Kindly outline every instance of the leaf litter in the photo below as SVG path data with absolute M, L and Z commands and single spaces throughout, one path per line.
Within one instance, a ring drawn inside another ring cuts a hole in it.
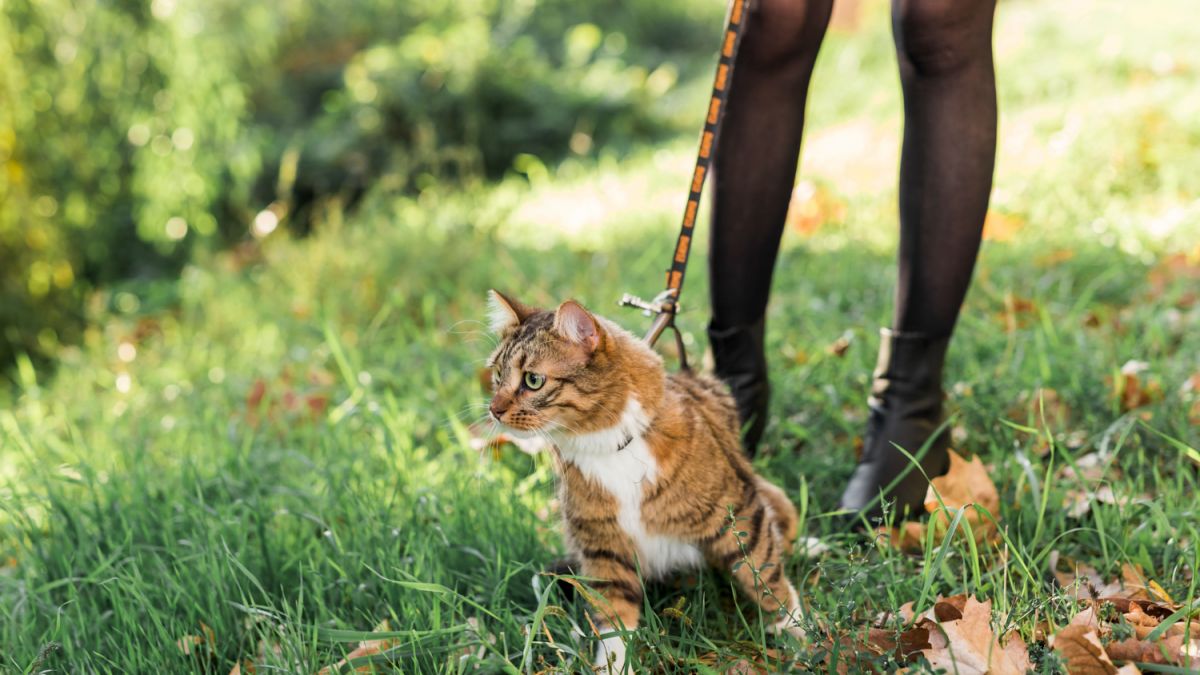
M 1200 667 L 1200 603 L 1185 611 L 1140 565 L 1125 563 L 1118 579 L 1107 579 L 1091 566 L 1066 559 L 1055 552 L 1050 555 L 1050 568 L 1058 587 L 1081 605 L 1068 623 L 1055 631 L 1045 624 L 1034 634 L 1035 642 L 1054 650 L 1069 675 L 1141 673 L 1136 663 L 1188 668 Z M 1014 630 L 1000 636 L 993 628 L 992 602 L 968 596 L 939 597 L 929 610 L 917 616 L 911 602 L 899 608 L 900 629 L 894 628 L 894 617 L 885 616 L 860 636 L 855 646 L 877 656 L 891 655 L 900 663 L 914 664 L 918 659 L 945 672 L 1002 674 L 1034 671 L 1028 645 Z M 932 480 L 924 507 L 932 516 L 929 523 L 906 522 L 893 529 L 880 529 L 886 539 L 903 550 L 921 552 L 929 526 L 943 537 L 954 515 L 961 509 L 978 541 L 996 538 L 995 521 L 981 516 L 976 505 L 997 516 L 1000 497 L 985 465 L 976 457 L 969 461 L 952 450 L 950 472 Z M 1121 505 L 1148 498 L 1144 495 L 1134 498 L 1118 496 L 1107 481 L 1121 474 L 1109 459 L 1091 452 L 1058 472 L 1059 480 L 1105 482 L 1090 492 L 1068 490 L 1065 506 L 1069 515 L 1082 515 L 1095 502 Z M 1069 412 L 1055 410 L 1056 416 L 1069 417 Z

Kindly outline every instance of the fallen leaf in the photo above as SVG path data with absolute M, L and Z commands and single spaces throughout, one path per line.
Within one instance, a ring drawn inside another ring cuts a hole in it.
M 331 399 L 331 391 L 335 381 L 331 373 L 319 367 L 310 370 L 304 381 L 298 381 L 286 367 L 271 379 L 256 378 L 247 393 L 245 400 L 245 420 L 252 426 L 260 426 L 264 421 L 271 422 L 283 421 L 290 424 L 313 422 L 323 419 Z
M 834 342 L 830 344 L 826 351 L 831 355 L 839 358 L 844 356 L 851 345 L 853 337 L 853 332 L 847 331 L 837 338 Z
M 1081 455 L 1072 463 L 1064 465 L 1059 471 L 1057 477 L 1059 481 L 1074 480 L 1089 482 L 1098 482 L 1104 480 L 1112 480 L 1121 477 L 1120 469 L 1113 462 L 1111 456 L 1106 456 L 1096 452 Z
M 215 633 L 209 626 L 200 621 L 200 626 L 201 634 L 197 635 L 186 635 L 177 640 L 176 644 L 183 654 L 190 656 L 203 653 L 203 654 L 210 655 L 214 653 L 215 638 Z
M 1005 639 L 1003 649 L 1008 660 L 1020 673 L 1024 673 L 1034 670 L 1032 665 L 1027 645 L 1017 632 L 1011 631 Z
M 1051 569 L 1061 587 L 1074 590 L 1076 599 L 1089 601 L 1119 599 L 1154 601 L 1144 582 L 1140 569 L 1127 564 L 1123 567 L 1121 579 L 1106 581 L 1095 568 L 1089 565 L 1076 563 L 1067 559 L 1062 560 L 1069 566 L 1069 572 L 1057 570 L 1059 561 L 1057 555 L 1051 555 Z
M 916 521 L 906 521 L 893 528 L 879 527 L 877 532 L 880 542 L 887 544 L 899 550 L 909 553 L 921 553 L 924 548 L 924 540 L 927 528 L 925 523 Z
M 962 599 L 961 609 L 949 599 L 936 603 L 932 611 L 952 618 L 945 620 L 924 619 L 917 625 L 928 629 L 930 647 L 920 651 L 933 668 L 966 675 L 1024 675 L 1029 660 L 1027 652 L 1022 653 L 1021 645 L 1015 645 L 1009 650 L 1001 646 L 991 626 L 991 601 L 980 602 L 971 597 Z
M 997 318 L 1005 327 L 1007 332 L 1013 332 L 1030 324 L 1039 311 L 1039 307 L 1035 301 L 1017 296 L 1011 292 L 1007 292 L 1004 297 L 1003 308 L 996 314 Z
M 1072 260 L 1076 254 L 1074 250 L 1066 248 L 1053 250 L 1049 253 L 1042 255 L 1035 259 L 1035 263 L 1044 267 L 1048 267 Z
M 1200 281 L 1200 265 L 1197 261 L 1196 249 L 1189 253 L 1176 253 L 1165 256 L 1151 269 L 1147 275 L 1149 294 L 1152 300 L 1157 300 L 1169 289 L 1178 282 L 1189 283 Z
M 1075 518 L 1080 518 L 1090 512 L 1093 503 L 1102 503 L 1112 505 L 1125 506 L 1135 503 L 1151 503 L 1151 498 L 1147 495 L 1132 497 L 1125 495 L 1117 495 L 1110 484 L 1103 484 L 1093 490 L 1078 488 L 1068 489 L 1064 495 L 1063 506 L 1068 517 Z
M 1122 584 L 1132 592 L 1136 593 L 1138 597 L 1126 596 L 1136 600 L 1146 599 L 1158 603 L 1164 603 L 1170 605 L 1175 605 L 1174 601 L 1166 591 L 1155 581 L 1149 577 L 1140 565 L 1125 563 L 1122 566 Z
M 844 221 L 847 210 L 846 203 L 815 182 L 807 179 L 798 182 L 793 190 L 786 218 L 787 226 L 805 236 L 812 235 L 827 223 Z
M 988 470 L 977 456 L 970 461 L 964 460 L 957 452 L 950 450 L 950 467 L 947 473 L 932 480 L 924 502 L 925 510 L 933 515 L 928 523 L 913 521 L 901 522 L 894 528 L 879 527 L 877 531 L 880 541 L 907 552 L 919 552 L 923 550 L 927 528 L 932 524 L 938 533 L 944 533 L 952 521 L 955 511 L 966 508 L 963 520 L 969 524 L 977 541 L 984 541 L 995 533 L 995 523 L 975 509 L 976 505 L 983 508 L 995 519 L 999 514 L 999 495 Z M 943 502 L 947 510 L 941 509 Z
M 899 662 L 906 662 L 913 656 L 931 647 L 929 629 L 921 626 L 914 626 L 901 631 L 890 629 L 874 627 L 869 629 L 866 638 L 866 644 L 879 655 L 892 654 Z
M 926 510 L 931 514 L 936 514 L 932 520 L 944 527 L 950 524 L 952 515 L 942 510 L 943 503 L 947 509 L 956 510 L 973 506 L 981 507 L 994 517 L 999 516 L 999 495 L 987 469 L 978 456 L 969 461 L 964 460 L 956 451 L 950 450 L 950 468 L 945 475 L 933 478 L 924 503 Z M 969 523 L 978 538 L 994 531 L 995 525 L 991 519 L 987 519 L 973 508 L 968 508 L 963 519 Z
M 1184 653 L 1183 636 L 1174 635 L 1155 642 L 1149 642 L 1141 638 L 1133 637 L 1120 641 L 1110 642 L 1106 647 L 1106 653 L 1111 659 L 1144 663 L 1165 664 L 1184 664 L 1188 657 Z
M 318 675 L 331 675 L 342 671 L 349 661 L 359 658 L 383 653 L 397 644 L 395 639 L 386 638 L 361 641 L 358 646 L 342 659 L 332 666 L 327 666 L 318 671 Z M 375 633 L 391 631 L 390 623 L 385 619 L 371 631 Z M 376 668 L 372 665 L 366 665 L 356 668 L 354 672 L 368 673 L 376 672 Z
M 1163 398 L 1163 392 L 1161 383 L 1157 378 L 1142 374 L 1150 368 L 1146 363 L 1134 360 L 1130 360 L 1123 365 L 1118 376 L 1107 378 L 1113 397 L 1119 401 L 1121 409 L 1127 412 L 1134 409 L 1148 405 Z
M 1196 372 L 1186 379 L 1180 387 L 1180 393 L 1182 396 L 1195 395 L 1200 395 L 1200 372 Z
M 1118 670 L 1106 653 L 1095 628 L 1081 625 L 1068 625 L 1051 638 L 1051 645 L 1063 658 L 1067 672 L 1073 675 L 1115 675 Z
M 1061 429 L 1068 426 L 1071 418 L 1071 410 L 1057 390 L 1049 387 L 1040 387 L 1031 391 L 1024 391 L 1019 395 L 1015 404 L 1008 411 L 1009 419 L 1035 427 L 1042 427 L 1045 419 L 1045 426 L 1054 429 Z
M 1006 242 L 1013 240 L 1020 231 L 1025 227 L 1026 223 L 1024 219 L 1015 215 L 989 209 L 986 215 L 983 231 L 983 239 L 987 241 Z

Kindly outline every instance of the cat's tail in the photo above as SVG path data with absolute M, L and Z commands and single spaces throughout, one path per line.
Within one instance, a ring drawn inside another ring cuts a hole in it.
M 762 478 L 757 477 L 757 486 L 759 493 L 766 501 L 782 535 L 788 552 L 791 552 L 792 546 L 798 535 L 798 515 L 794 505 L 783 490 Z

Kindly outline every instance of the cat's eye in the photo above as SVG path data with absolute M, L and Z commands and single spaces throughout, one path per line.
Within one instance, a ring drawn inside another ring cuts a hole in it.
M 531 390 L 539 390 L 545 383 L 546 379 L 545 375 L 529 372 L 524 373 L 524 383 L 527 388 Z

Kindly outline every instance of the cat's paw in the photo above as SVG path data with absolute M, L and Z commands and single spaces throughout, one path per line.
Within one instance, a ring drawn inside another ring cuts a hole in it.
M 626 645 L 621 637 L 615 635 L 602 639 L 597 648 L 596 655 L 592 666 L 596 672 L 605 675 L 616 675 L 626 672 Z

